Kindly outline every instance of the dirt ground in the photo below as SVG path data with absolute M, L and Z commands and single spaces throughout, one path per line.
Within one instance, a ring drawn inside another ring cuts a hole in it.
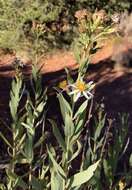
M 118 46 L 111 43 L 110 42 L 106 43 L 102 49 L 98 51 L 92 59 L 92 63 L 89 68 L 87 75 L 87 80 L 93 80 L 96 84 L 95 99 L 99 102 L 103 100 L 107 111 L 112 117 L 115 113 L 122 112 L 127 112 L 131 115 L 132 109 L 132 98 L 131 94 L 132 90 L 132 69 L 129 67 L 119 67 L 123 63 L 118 63 L 118 67 L 116 68 L 111 60 L 116 51 L 118 57 L 123 54 L 126 54 L 132 50 L 132 44 L 128 43 L 128 41 L 124 42 Z M 72 70 L 73 76 L 76 71 L 75 68 L 79 67 L 76 63 L 73 52 L 68 51 L 59 51 L 52 55 L 48 55 L 48 56 L 42 59 L 41 64 L 43 65 L 42 70 L 44 85 L 49 86 L 49 87 L 57 83 L 65 78 L 64 68 L 67 67 Z M 1 54 L 0 59 L 0 113 L 0 117 L 4 115 L 8 112 L 9 92 L 11 85 L 11 80 L 14 75 L 14 70 L 11 64 L 14 59 L 14 55 L 5 54 Z M 27 61 L 24 69 L 24 73 L 28 76 L 31 71 L 31 62 Z M 120 51 L 120 55 L 118 55 Z

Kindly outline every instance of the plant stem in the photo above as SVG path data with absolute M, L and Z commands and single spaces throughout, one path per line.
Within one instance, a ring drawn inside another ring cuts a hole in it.
M 31 190 L 32 186 L 31 187 L 32 175 L 32 163 L 30 163 L 29 168 L 29 190 Z
M 13 137 L 12 141 L 13 139 L 12 148 L 13 146 L 12 150 L 12 154 L 11 167 L 11 173 L 14 174 L 15 170 L 15 163 L 16 149 L 16 145 L 15 141 L 16 133 L 14 126 L 12 126 L 12 139 Z M 10 178 L 9 177 L 11 185 L 11 190 L 15 189 L 14 188 L 14 181 Z

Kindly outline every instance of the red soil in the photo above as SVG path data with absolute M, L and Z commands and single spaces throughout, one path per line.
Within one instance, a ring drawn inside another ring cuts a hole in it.
M 97 83 L 95 97 L 98 102 L 104 97 L 104 102 L 106 106 L 107 113 L 113 114 L 119 112 L 127 112 L 132 113 L 132 78 L 131 69 L 119 70 L 113 69 L 111 62 L 109 61 L 111 57 L 115 54 L 122 54 L 126 52 L 130 49 L 132 49 L 132 43 L 128 40 L 124 39 L 121 43 L 117 42 L 110 41 L 106 41 L 103 48 L 101 49 L 93 56 L 92 61 L 93 67 L 89 72 L 87 78 L 89 80 L 93 80 Z M 40 62 L 43 64 L 42 72 L 43 74 L 47 73 L 48 75 L 47 84 L 49 85 L 53 82 L 58 83 L 56 82 L 62 79 L 61 74 L 55 75 L 55 72 L 63 69 L 66 67 L 73 69 L 77 67 L 76 61 L 72 52 L 64 51 L 60 51 L 53 55 L 49 55 Z M 13 67 L 12 69 L 11 64 L 15 56 L 7 55 L 1 55 L 0 60 L 0 110 L 4 110 L 1 112 L 9 112 L 4 108 L 8 106 L 9 99 L 10 81 L 10 77 L 14 75 Z M 30 66 L 30 61 L 26 64 Z M 103 60 L 104 64 L 100 64 Z M 4 114 L 0 112 L 0 116 Z M 50 76 L 49 73 L 53 73 Z M 55 80 L 51 80 L 54 78 Z
M 41 65 L 43 65 L 42 69 L 42 73 L 46 73 L 55 72 L 63 69 L 66 67 L 72 69 L 78 68 L 76 67 L 78 66 L 77 64 L 74 55 L 74 53 L 70 51 L 62 51 L 62 50 L 52 54 L 50 54 L 46 56 L 42 59 L 41 60 Z M 92 64 L 96 64 L 99 63 L 99 62 L 109 58 L 112 55 L 113 51 L 113 47 L 110 42 L 109 43 L 105 43 L 104 47 L 101 49 L 93 56 L 92 60 Z M 11 70 L 11 63 L 13 60 L 15 56 L 13 55 L 5 54 L 7 55 L 2 54 L 0 57 L 0 75 L 6 75 L 10 76 L 14 73 L 13 72 L 9 70 Z M 30 65 L 30 61 L 26 61 L 26 64 L 29 65 Z

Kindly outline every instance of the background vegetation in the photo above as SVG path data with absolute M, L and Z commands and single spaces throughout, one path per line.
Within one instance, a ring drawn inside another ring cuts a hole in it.
M 18 1 L 19 0 L 8 0 L 4 1 L 0 0 L 0 16 L 1 14 L 0 23 L 0 47 L 5 48 L 18 50 L 18 48 L 26 48 L 31 49 L 33 42 L 34 44 L 34 40 L 36 29 L 39 33 L 37 40 L 40 40 L 39 46 L 42 46 L 43 51 L 46 52 L 54 49 L 55 48 L 69 48 L 77 34 L 75 13 L 76 11 L 84 8 L 93 13 L 97 8 L 99 10 L 104 9 L 110 15 L 118 12 L 119 13 L 125 10 L 131 11 L 131 1 L 115 0 L 108 0 L 110 1 L 105 0 L 99 1 L 101 0 L 79 0 L 81 1 L 75 0 L 55 0 L 57 1 L 49 0 L 25 0 L 27 1 L 22 0 Z
M 27 86 L 22 70 L 24 66 L 22 61 L 16 57 L 13 63 L 15 72 L 15 76 L 11 84 L 9 105 L 10 117 L 9 123 L 2 121 L 1 123 L 8 132 L 4 133 L 0 130 L 0 137 L 4 145 L 4 150 L 6 154 L 2 154 L 0 162 L 0 189 L 3 190 L 84 190 L 132 190 L 131 180 L 132 172 L 132 154 L 129 148 L 130 142 L 128 115 L 125 113 L 119 116 L 116 120 L 108 119 L 103 107 L 99 105 L 93 109 L 93 102 L 95 85 L 93 81 L 87 81 L 86 76 L 87 71 L 92 55 L 97 52 L 100 47 L 99 41 L 116 32 L 111 16 L 115 13 L 119 13 L 125 10 L 131 11 L 131 3 L 128 1 L 99 1 L 55 0 L 25 0 L 0 0 L 0 48 L 16 53 L 19 51 L 26 51 L 32 58 L 32 73 Z M 72 77 L 66 68 L 67 79 L 52 89 L 56 95 L 53 97 L 57 107 L 49 107 L 49 103 L 48 88 L 42 85 L 41 67 L 39 69 L 39 56 L 56 48 L 70 48 L 74 44 L 75 55 L 78 65 L 78 69 L 76 77 Z M 54 109 L 56 109 L 56 113 L 55 117 L 48 113 Z

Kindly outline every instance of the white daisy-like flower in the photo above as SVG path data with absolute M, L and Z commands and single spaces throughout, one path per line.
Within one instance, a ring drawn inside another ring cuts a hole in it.
M 93 98 L 93 94 L 91 92 L 95 86 L 94 82 L 93 81 L 87 82 L 89 83 L 84 82 L 82 78 L 78 80 L 73 84 L 68 85 L 71 90 L 71 92 L 69 92 L 69 95 L 73 95 L 73 99 L 75 103 L 79 98 L 84 96 L 86 99 L 91 100 L 89 99 Z

